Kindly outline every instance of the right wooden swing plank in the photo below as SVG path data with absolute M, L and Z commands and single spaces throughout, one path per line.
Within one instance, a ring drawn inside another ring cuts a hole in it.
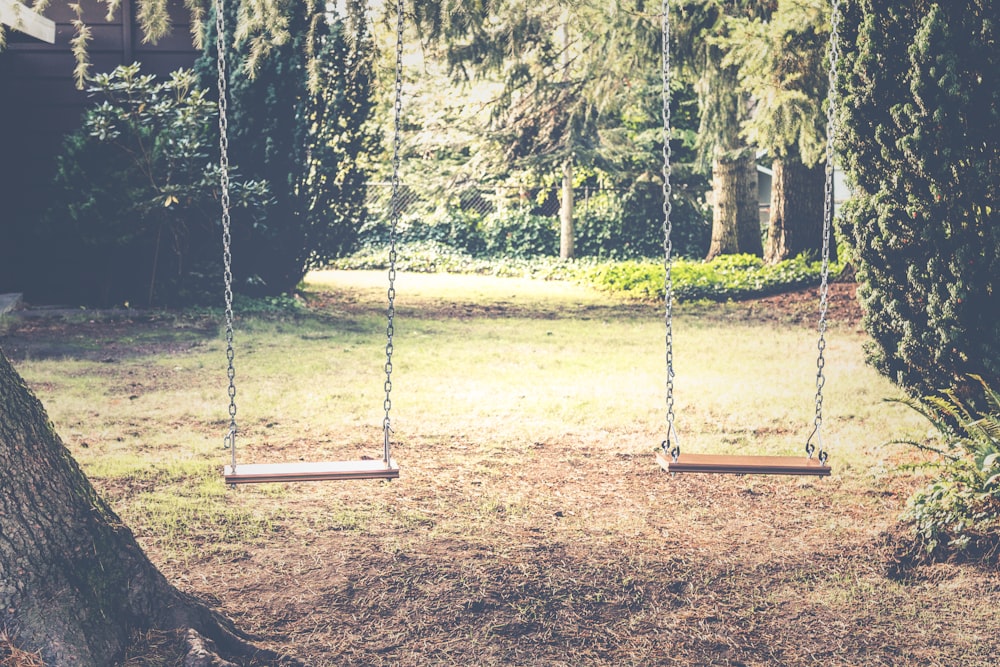
M 832 472 L 830 466 L 822 464 L 817 459 L 791 456 L 754 456 L 693 454 L 681 453 L 676 461 L 667 453 L 656 451 L 658 463 L 666 471 L 672 473 L 759 474 L 829 476 Z

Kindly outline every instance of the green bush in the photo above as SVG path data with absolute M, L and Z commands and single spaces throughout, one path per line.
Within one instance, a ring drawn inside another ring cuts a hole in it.
M 671 271 L 673 297 L 677 302 L 704 299 L 716 301 L 736 300 L 776 293 L 819 283 L 821 275 L 821 265 L 802 256 L 773 265 L 765 265 L 761 259 L 751 255 L 722 255 L 710 261 L 678 260 L 673 263 Z M 586 281 L 598 288 L 640 298 L 663 298 L 665 271 L 663 263 L 650 261 L 626 261 L 601 264 L 586 272 Z
M 663 227 L 662 192 L 658 184 L 645 183 L 643 188 L 636 185 L 622 195 L 616 192 L 600 191 L 577 207 L 574 224 L 576 237 L 575 249 L 577 257 L 591 257 L 622 260 L 657 257 L 663 254 Z M 703 245 L 690 232 L 698 228 L 698 223 L 692 219 L 679 224 L 679 208 L 672 213 L 674 250 L 676 257 L 703 257 L 707 249 L 707 234 Z
M 585 260 L 563 260 L 557 257 L 535 257 L 531 258 L 503 257 L 496 258 L 478 257 L 459 251 L 448 245 L 436 241 L 424 240 L 420 241 L 402 241 L 397 246 L 397 267 L 402 271 L 418 273 L 431 273 L 440 272 L 490 275 L 508 277 L 529 277 L 550 280 L 578 280 L 582 271 L 593 265 Z M 373 246 L 369 245 L 350 256 L 331 262 L 331 268 L 350 270 L 383 270 L 388 267 L 389 253 L 387 246 Z
M 477 211 L 497 203 L 485 197 L 478 188 L 448 194 L 423 193 L 429 198 L 423 201 L 409 185 L 401 189 L 401 199 L 410 203 L 397 226 L 397 240 L 403 243 L 434 241 L 477 257 L 543 257 L 558 254 L 559 222 L 557 216 L 543 215 L 524 200 L 511 201 L 507 207 L 485 216 Z M 583 197 L 577 197 L 574 213 L 575 257 L 625 260 L 660 256 L 663 252 L 662 192 L 658 183 L 643 181 L 623 191 L 596 188 Z M 703 212 L 693 204 L 690 197 L 679 197 L 675 203 L 673 217 L 674 257 L 703 257 L 708 247 L 710 227 Z M 358 234 L 361 248 L 388 245 L 390 223 L 385 215 L 386 201 L 365 222 Z M 546 203 L 556 203 L 552 192 Z
M 553 218 L 533 214 L 525 209 L 513 209 L 494 212 L 486 217 L 481 226 L 485 244 L 485 253 L 492 256 L 502 256 L 520 258 L 559 255 L 559 236 L 558 221 Z
M 575 255 L 579 257 L 595 257 L 613 259 L 627 259 L 637 256 L 629 254 L 623 247 L 622 232 L 622 209 L 619 201 L 611 194 L 601 192 L 588 197 L 586 201 L 577 205 L 574 218 L 575 243 L 574 247 Z
M 603 261 L 590 258 L 562 260 L 555 256 L 526 258 L 510 257 L 477 258 L 436 241 L 401 242 L 397 247 L 397 267 L 404 271 L 467 273 L 502 276 L 530 277 L 553 280 L 576 280 L 603 290 L 638 299 L 662 299 L 664 288 L 664 266 L 652 261 Z M 719 256 L 711 262 L 680 260 L 674 263 L 672 271 L 674 297 L 677 301 L 706 299 L 717 301 L 736 300 L 785 291 L 820 282 L 821 264 L 800 257 L 771 266 L 750 255 Z M 388 247 L 368 246 L 352 255 L 333 262 L 330 267 L 341 269 L 385 269 L 388 265 Z
M 397 242 L 408 244 L 429 241 L 449 247 L 451 252 L 465 253 L 475 256 L 483 254 L 486 243 L 480 228 L 482 216 L 474 211 L 442 208 L 428 214 L 419 213 L 402 215 L 398 223 L 396 233 Z M 389 245 L 391 221 L 383 217 L 368 220 L 360 231 L 359 236 L 364 239 L 363 248 L 379 248 Z
M 86 304 L 107 305 L 124 303 L 170 305 L 182 302 L 201 301 L 220 294 L 221 252 L 218 204 L 219 172 L 211 157 L 214 147 L 215 104 L 195 87 L 192 72 L 180 69 L 163 82 L 142 73 L 137 63 L 94 76 L 88 93 L 99 100 L 85 113 L 81 128 L 66 138 L 62 155 L 58 158 L 52 201 L 40 232 L 51 239 L 56 255 L 73 258 L 58 267 L 69 290 L 77 290 L 65 296 Z M 259 182 L 233 180 L 233 206 L 253 210 L 266 199 L 267 189 Z
M 1000 395 L 978 376 L 972 376 L 971 380 L 982 388 L 986 408 L 978 411 L 951 391 L 919 400 L 907 399 L 900 401 L 923 415 L 935 428 L 935 436 L 926 442 L 905 441 L 905 443 L 935 454 L 935 460 L 922 465 L 935 469 L 935 479 L 910 499 L 903 518 L 915 528 L 918 546 L 931 558 L 959 556 L 996 561 L 1000 547 Z

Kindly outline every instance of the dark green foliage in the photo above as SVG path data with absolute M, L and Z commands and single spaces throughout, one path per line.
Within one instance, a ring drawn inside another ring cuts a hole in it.
M 595 265 L 595 260 L 583 259 L 564 260 L 555 255 L 528 257 L 476 257 L 435 241 L 425 240 L 404 242 L 398 245 L 397 268 L 401 271 L 416 273 L 434 273 L 439 272 L 488 275 L 503 277 L 529 277 L 544 280 L 574 280 L 579 278 L 584 270 Z M 366 246 L 351 255 L 334 261 L 331 267 L 348 270 L 385 270 L 388 266 L 389 247 Z
M 52 202 L 39 233 L 51 239 L 54 255 L 72 258 L 61 270 L 68 283 L 62 294 L 86 304 L 107 305 L 128 302 L 137 305 L 161 305 L 206 300 L 219 292 L 217 285 L 221 270 L 220 228 L 217 222 L 219 170 L 212 160 L 213 138 L 210 130 L 216 122 L 215 105 L 195 88 L 191 71 L 177 71 L 165 82 L 141 73 L 138 63 L 93 78 L 89 93 L 99 101 L 85 114 L 81 129 L 68 136 L 57 165 Z M 234 205 L 259 203 L 267 194 L 261 183 L 233 180 Z
M 427 214 L 406 214 L 401 217 L 397 225 L 396 234 L 397 241 L 401 243 L 410 243 L 428 241 L 448 247 L 453 250 L 476 256 L 484 254 L 486 242 L 481 229 L 482 216 L 474 211 L 464 211 L 458 208 L 448 209 L 443 208 Z M 390 221 L 384 217 L 378 218 L 372 217 L 362 228 L 360 233 L 364 246 L 377 248 L 388 246 L 390 239 Z
M 352 246 L 365 213 L 367 175 L 357 159 L 374 149 L 374 138 L 365 124 L 371 115 L 370 85 L 372 45 L 363 19 L 350 24 L 323 11 L 322 5 L 311 2 L 291 2 L 287 4 L 288 40 L 272 46 L 268 56 L 257 61 L 252 78 L 244 69 L 253 49 L 253 40 L 245 39 L 227 52 L 229 73 L 229 134 L 230 160 L 244 166 L 244 173 L 269 184 L 274 203 L 255 217 L 233 215 L 233 269 L 235 289 L 253 295 L 274 295 L 293 290 L 309 268 L 325 264 Z M 208 23 L 206 56 L 198 64 L 204 86 L 216 85 L 214 17 Z M 228 30 L 236 26 L 236 3 L 229 3 Z
M 648 258 L 662 256 L 664 252 L 663 207 L 662 185 L 656 181 L 633 182 L 626 191 L 610 195 L 601 193 L 576 207 L 576 252 L 578 256 L 623 259 Z M 683 185 L 690 182 L 677 182 L 675 186 L 674 206 L 671 214 L 673 251 L 674 257 L 703 257 L 707 251 L 711 229 L 695 199 L 683 194 Z
M 997 47 L 1000 3 L 981 0 L 944 5 L 921 0 L 901 4 L 893 0 L 849 0 L 842 27 L 844 56 L 840 73 L 842 134 L 840 142 L 855 196 L 842 219 L 842 228 L 858 270 L 866 327 L 873 339 L 868 355 L 875 368 L 914 395 L 930 395 L 942 388 L 958 388 L 961 396 L 979 389 L 966 378 L 979 373 L 992 387 L 1000 383 L 1000 226 L 997 206 L 1000 189 L 1000 51 Z
M 559 255 L 559 237 L 558 222 L 554 218 L 536 215 L 525 209 L 515 209 L 510 211 L 499 211 L 487 217 L 483 222 L 482 227 L 486 253 L 493 256 L 501 256 L 523 258 L 539 256 Z
M 416 213 L 403 215 L 397 227 L 397 241 L 404 243 L 429 241 L 475 257 L 524 258 L 554 254 L 558 251 L 558 221 L 555 217 L 535 214 L 530 208 L 513 208 L 483 216 L 474 211 L 465 211 L 457 208 L 440 208 L 427 214 Z M 657 256 L 663 254 L 662 195 L 659 184 L 647 182 L 622 194 L 602 190 L 578 203 L 576 208 L 577 256 L 616 259 L 632 259 Z M 698 256 L 703 254 L 707 243 L 708 226 L 703 223 L 699 227 L 692 224 L 677 228 L 682 233 L 675 233 L 674 250 L 677 255 Z M 359 233 L 364 246 L 377 248 L 389 244 L 389 220 L 375 218 L 366 223 Z
M 957 555 L 996 562 L 1000 553 L 1000 395 L 980 378 L 974 376 L 967 379 L 979 388 L 986 409 L 979 411 L 951 391 L 918 400 L 902 401 L 924 416 L 934 427 L 937 434 L 926 442 L 904 442 L 935 454 L 935 459 L 923 466 L 935 469 L 935 479 L 911 498 L 903 518 L 915 527 L 917 543 L 923 552 L 933 558 L 947 558 Z

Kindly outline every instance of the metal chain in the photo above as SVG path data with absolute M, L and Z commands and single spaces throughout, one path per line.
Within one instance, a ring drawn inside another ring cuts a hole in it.
M 404 19 L 404 0 L 397 0 L 396 58 L 395 67 L 393 151 L 392 156 L 392 191 L 390 203 L 391 211 L 390 244 L 388 280 L 389 278 L 386 337 L 387 335 L 384 387 L 385 391 L 384 408 L 385 414 L 383 422 L 384 440 L 383 460 L 388 465 L 391 459 L 391 423 L 390 416 L 391 406 L 393 339 L 394 334 L 396 261 L 397 257 L 396 244 L 397 229 L 400 215 L 399 195 L 400 185 L 399 175 L 401 155 L 402 64 Z
M 223 239 L 223 257 L 224 269 L 226 334 L 228 369 L 227 368 L 230 424 L 228 432 L 224 439 L 224 443 L 231 453 L 231 463 L 234 473 L 236 465 L 236 442 L 237 426 L 236 417 L 237 409 L 235 400 L 236 392 L 235 385 L 233 307 L 231 252 L 230 184 L 229 173 L 228 144 L 227 91 L 227 77 L 225 56 L 226 48 L 223 0 L 216 0 L 215 5 L 216 16 L 218 108 L 220 162 L 220 192 Z
M 663 0 L 662 29 L 662 81 L 663 165 L 663 243 L 665 272 L 664 287 L 665 318 L 666 408 L 667 433 L 662 445 L 664 452 L 669 452 L 676 462 L 681 451 L 675 430 L 672 316 L 673 299 L 672 290 L 672 229 L 671 214 L 672 210 L 671 161 L 671 140 L 670 83 L 671 78 L 669 53 L 670 39 L 669 0 Z
M 819 334 L 818 343 L 814 428 L 806 444 L 806 452 L 810 459 L 818 447 L 818 458 L 824 465 L 829 457 L 823 445 L 821 429 L 823 421 L 823 389 L 826 379 L 824 374 L 826 341 L 825 336 L 827 329 L 829 260 L 834 209 L 834 158 L 836 99 L 836 71 L 839 58 L 839 0 L 833 0 L 831 15 L 831 31 L 829 43 L 828 94 L 827 111 L 827 128 L 822 255 L 822 259 L 818 329 Z

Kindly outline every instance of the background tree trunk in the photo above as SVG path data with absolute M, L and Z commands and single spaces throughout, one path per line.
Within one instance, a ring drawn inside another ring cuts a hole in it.
M 560 204 L 560 258 L 565 259 L 573 258 L 575 254 L 574 219 L 573 167 L 571 162 L 567 161 L 563 166 L 563 174 Z
M 106 667 L 122 654 L 133 631 L 154 628 L 164 630 L 194 628 L 217 643 L 222 651 L 232 654 L 247 654 L 256 651 L 227 621 L 170 585 L 144 554 L 130 531 L 96 492 L 57 435 L 42 406 L 0 350 L 0 606 L 0 627 L 24 650 L 40 652 L 47 666 Z
M 711 242 L 707 260 L 725 254 L 747 253 L 761 256 L 763 251 L 760 229 L 756 168 L 753 154 L 746 151 L 736 158 L 725 158 L 717 155 L 713 162 L 713 191 L 714 209 Z
M 786 259 L 790 259 L 805 252 L 811 252 L 816 259 L 820 259 L 822 247 L 822 230 L 824 211 L 825 165 L 821 163 L 813 167 L 806 167 L 796 156 L 780 160 L 775 160 L 772 166 L 773 171 L 769 227 L 764 258 L 767 263 L 774 264 Z M 836 258 L 835 243 L 831 243 L 831 261 Z

